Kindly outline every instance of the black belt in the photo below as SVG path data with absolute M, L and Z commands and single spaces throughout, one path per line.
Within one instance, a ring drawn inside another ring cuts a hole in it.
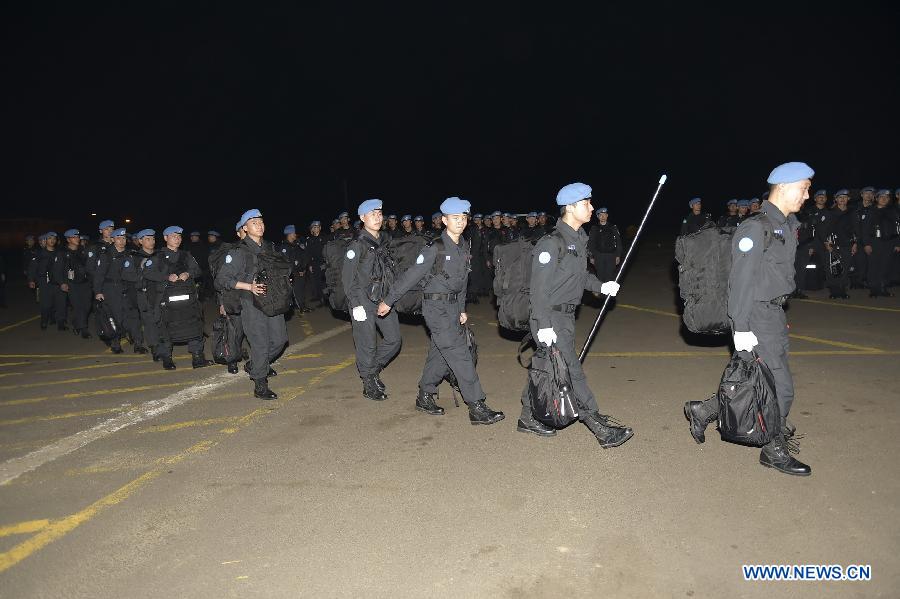
M 775 305 L 782 306 L 786 303 L 790 296 L 791 295 L 783 295 L 770 300 L 768 303 Z
M 444 301 L 453 302 L 457 301 L 458 297 L 458 293 L 424 293 L 422 298 L 429 300 Z
M 567 314 L 571 314 L 575 312 L 579 304 L 561 304 L 557 305 L 550 306 L 552 310 L 560 312 Z

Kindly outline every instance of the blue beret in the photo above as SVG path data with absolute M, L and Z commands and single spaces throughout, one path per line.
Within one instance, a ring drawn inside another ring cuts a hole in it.
M 401 222 L 406 221 L 412 221 L 412 217 L 410 214 L 406 214 L 402 216 L 401 221 Z
M 815 174 L 812 168 L 802 162 L 789 162 L 778 166 L 771 172 L 767 180 L 768 184 L 776 184 L 791 183 L 807 179 L 811 179 Z
M 875 192 L 875 188 L 871 186 L 867 186 L 861 189 L 861 191 L 862 193 L 869 192 L 873 193 Z
M 818 197 L 823 196 L 827 198 L 827 191 L 825 190 L 819 190 L 815 192 L 814 197 L 814 198 Z
M 414 221 L 424 222 L 424 217 L 420 215 L 416 215 L 418 216 L 415 216 Z
M 537 212 L 533 211 L 530 212 L 526 214 L 526 217 L 537 217 Z
M 596 214 L 598 215 L 602 213 L 608 213 L 608 209 L 605 207 L 601 207 L 596 210 Z
M 510 218 L 512 217 L 512 214 L 508 212 L 503 212 L 502 215 L 503 217 Z
M 349 213 L 346 211 L 339 213 L 339 215 L 337 217 L 338 220 L 345 218 L 349 218 Z
M 312 220 L 309 226 L 310 228 L 316 226 L 321 226 L 321 222 L 318 220 Z
M 207 235 L 219 237 L 221 237 L 221 235 L 218 231 L 214 230 L 208 230 L 207 233 Z
M 35 238 L 33 234 L 26 234 L 25 237 L 26 240 L 34 240 Z
M 840 196 L 848 196 L 849 198 L 849 190 L 847 189 L 839 189 L 839 190 L 835 192 L 834 197 L 836 198 Z
M 174 233 L 181 234 L 183 233 L 183 229 L 181 227 L 175 226 L 168 226 L 170 227 L 166 227 L 163 231 L 163 236 L 167 236 Z
M 754 197 L 749 200 L 750 205 L 751 204 L 755 202 L 756 203 L 760 203 L 760 202 L 759 198 L 755 197 Z
M 243 227 L 247 222 L 249 220 L 253 218 L 261 218 L 262 216 L 261 212 L 257 209 L 252 209 L 243 213 L 239 221 L 238 228 Z
M 472 215 L 473 219 L 475 218 L 482 219 L 483 217 L 484 216 L 480 213 L 474 213 L 476 214 Z
M 491 218 L 499 216 L 502 216 L 502 213 L 499 211 L 494 211 L 489 215 Z
M 147 236 L 155 236 L 155 232 L 153 229 L 147 228 L 137 232 L 135 235 L 135 238 L 140 239 Z
M 68 238 L 69 237 L 76 237 L 80 236 L 80 233 L 78 229 L 69 229 L 64 232 L 64 237 Z
M 388 219 L 397 219 L 397 215 L 395 214 L 390 214 L 389 216 L 388 214 Z
M 333 218 L 332 224 L 338 224 L 340 223 L 340 219 L 336 219 L 338 218 L 334 219 Z
M 731 199 L 725 204 L 728 205 L 736 205 L 738 204 L 738 200 L 736 199 Z
M 52 237 L 58 237 L 57 233 L 53 231 L 49 231 L 44 234 L 44 238 L 46 239 Z
M 591 197 L 592 191 L 591 187 L 585 184 L 576 182 L 567 185 L 561 188 L 558 193 L 556 199 L 556 204 L 562 206 L 572 204 Z
M 431 219 L 434 220 L 435 218 L 439 218 L 442 216 L 442 212 L 436 212 L 431 215 Z
M 285 235 L 293 233 L 296 233 L 296 229 L 295 225 L 286 225 L 283 230 L 283 234 Z
M 370 199 L 361 203 L 358 208 L 358 215 L 362 216 L 374 210 L 378 210 L 382 209 L 382 201 L 378 199 Z
M 113 231 L 112 234 L 113 237 L 123 236 L 127 236 L 127 232 L 125 228 L 118 228 Z
M 877 191 L 876 197 L 879 197 L 883 195 L 891 196 L 891 191 L 888 189 L 881 189 Z
M 38 240 L 41 241 L 45 241 L 47 237 L 46 238 L 46 234 L 41 234 L 38 236 Z
M 238 221 L 235 226 L 235 231 L 239 231 L 241 229 L 242 225 L 240 221 Z
M 742 199 L 737 202 L 738 207 L 749 207 L 750 203 L 750 201 L 745 199 Z
M 465 213 L 468 214 L 471 208 L 470 202 L 454 196 L 446 199 L 440 204 L 440 213 L 435 213 L 432 218 L 439 216 L 442 214 L 461 214 Z
M 542 211 L 541 210 L 538 214 L 539 217 L 548 215 L 545 213 L 547 212 Z
M 104 220 L 99 223 L 98 229 L 101 230 L 105 228 L 111 227 L 115 227 L 114 222 L 111 220 Z
M 200 236 L 200 231 L 195 231 L 197 230 L 190 232 L 190 236 Z
M 702 202 L 701 198 L 695 197 L 689 201 L 689 207 L 691 207 L 696 204 L 700 204 Z

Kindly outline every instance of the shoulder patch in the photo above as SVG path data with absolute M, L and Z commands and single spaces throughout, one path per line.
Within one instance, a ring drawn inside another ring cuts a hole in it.
M 151 266 L 152 264 L 152 259 L 149 259 L 149 258 L 144 262 L 144 266 Z
M 87 257 L 93 257 L 93 251 L 89 251 L 87 255 L 89 256 Z
M 550 262 L 551 258 L 550 252 L 544 251 L 539 254 L 538 259 L 538 260 L 540 264 L 546 264 Z
M 416 260 L 416 264 L 422 264 L 424 261 L 424 255 L 420 253 L 417 257 Z
M 287 249 L 286 248 L 282 248 L 282 253 L 286 253 L 287 251 Z
M 227 254 L 225 258 L 225 263 L 231 263 L 233 259 L 233 257 L 229 254 Z
M 752 249 L 754 245 L 753 240 L 749 237 L 745 237 L 740 240 L 738 244 L 738 248 L 743 252 L 748 252 Z
M 346 258 L 350 260 L 354 259 L 356 255 L 355 251 L 351 249 L 346 252 Z
M 128 268 L 130 265 L 130 261 L 126 260 L 123 265 L 124 268 Z

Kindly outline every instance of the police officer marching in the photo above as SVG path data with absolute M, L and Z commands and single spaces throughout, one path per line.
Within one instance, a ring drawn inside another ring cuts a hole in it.
M 730 199 L 726 205 L 726 214 L 722 215 L 717 222 L 717 226 L 722 227 L 734 227 L 738 225 L 741 219 L 738 213 L 738 199 Z
M 322 228 L 320 220 L 313 220 L 309 226 L 309 235 L 306 239 L 306 249 L 305 253 L 308 265 L 308 271 L 309 275 L 307 283 L 310 287 L 310 296 L 318 302 L 318 307 L 324 306 L 324 292 L 325 288 L 324 269 L 324 253 L 325 238 L 321 233 Z
M 588 238 L 582 227 L 592 219 L 591 187 L 582 183 L 572 183 L 561 188 L 556 197 L 556 204 L 562 209 L 562 216 L 557 222 L 555 230 L 541 239 L 532 251 L 530 301 L 531 309 L 530 330 L 537 343 L 557 347 L 568 369 L 579 418 L 594 435 L 603 448 L 618 447 L 633 436 L 632 428 L 620 426 L 611 418 L 600 413 L 596 400 L 588 385 L 582 365 L 575 350 L 575 313 L 585 290 L 615 296 L 620 286 L 614 281 L 601 282 L 597 277 L 588 272 L 586 259 Z M 543 436 L 554 436 L 557 432 L 533 417 L 527 383 L 521 397 L 522 408 L 516 431 Z
M 164 370 L 172 370 L 176 368 L 172 358 L 173 340 L 182 341 L 182 335 L 177 335 L 167 317 L 159 301 L 165 301 L 166 290 L 169 285 L 183 282 L 193 286 L 195 290 L 203 271 L 194 256 L 188 250 L 180 249 L 183 229 L 177 226 L 168 226 L 163 232 L 165 247 L 157 252 L 154 258 L 144 261 L 143 278 L 152 284 L 156 301 L 152 303 L 154 310 L 158 310 L 156 319 L 159 338 L 155 353 L 162 361 Z M 204 355 L 204 340 L 201 322 L 187 322 L 184 327 L 196 330 L 199 323 L 199 335 L 193 334 L 185 339 L 192 357 L 192 367 L 196 369 L 208 366 L 212 364 Z M 201 319 L 200 307 L 197 305 L 196 318 Z
M 694 198 L 689 201 L 689 206 L 691 211 L 683 220 L 680 235 L 685 235 L 697 232 L 712 222 L 710 214 L 702 211 L 702 200 L 699 198 Z
M 283 314 L 268 316 L 253 303 L 253 296 L 266 295 L 266 284 L 257 280 L 257 259 L 262 252 L 275 252 L 271 243 L 263 239 L 265 225 L 261 212 L 257 209 L 250 209 L 243 214 L 237 224 L 237 229 L 243 229 L 245 238 L 226 254 L 225 260 L 216 277 L 216 287 L 221 290 L 232 289 L 240 291 L 241 317 L 244 334 L 250 345 L 250 361 L 244 368 L 254 382 L 254 397 L 266 400 L 276 400 L 278 395 L 269 389 L 268 378 L 277 375 L 270 365 L 281 353 L 288 342 L 287 331 Z
M 143 338 L 137 311 L 136 284 L 140 276 L 130 251 L 126 249 L 128 243 L 127 232 L 123 227 L 112 231 L 113 244 L 110 249 L 101 249 L 93 279 L 93 288 L 96 300 L 104 302 L 109 308 L 113 319 L 117 326 L 117 335 L 108 341 L 113 353 L 122 353 L 121 340 L 126 334 L 133 340 L 135 353 L 146 353 L 143 343 Z
M 379 231 L 383 220 L 381 199 L 369 199 L 359 205 L 358 214 L 364 225 L 358 237 L 349 244 L 344 258 L 341 283 L 350 309 L 357 370 L 363 383 L 363 396 L 368 399 L 378 401 L 387 399 L 386 388 L 379 374 L 399 352 L 402 343 L 397 314 L 377 315 L 377 306 L 387 292 L 385 287 L 388 283 L 384 269 L 391 268 L 387 256 L 390 240 L 389 236 Z M 382 342 L 378 345 L 378 331 L 382 337 Z
M 793 256 L 797 249 L 796 232 L 799 226 L 795 215 L 808 197 L 814 171 L 803 162 L 790 162 L 776 167 L 769 176 L 770 194 L 762 206 L 762 213 L 741 223 L 734 235 L 732 243 L 732 265 L 729 277 L 727 311 L 732 323 L 735 351 L 755 351 L 772 372 L 781 418 L 781 430 L 761 451 L 759 460 L 762 465 L 790 475 L 809 476 L 812 469 L 791 455 L 786 441 L 794 435 L 794 426 L 787 420 L 794 398 L 794 385 L 788 362 L 788 327 L 783 307 L 794 288 Z M 690 423 L 690 432 L 698 444 L 705 441 L 705 426 L 717 420 L 718 410 L 717 396 L 707 400 L 687 402 L 683 409 Z
M 377 313 L 384 318 L 394 314 L 390 308 L 410 289 L 424 280 L 422 313 L 429 331 L 431 342 L 421 378 L 415 406 L 417 410 L 433 415 L 442 415 L 445 410 L 436 404 L 439 383 L 451 372 L 455 375 L 463 398 L 468 407 L 470 423 L 474 425 L 489 425 L 503 420 L 504 414 L 489 407 L 476 370 L 472 355 L 468 347 L 464 327 L 467 321 L 465 305 L 470 264 L 469 245 L 461 235 L 467 226 L 470 203 L 457 197 L 450 197 L 440 205 L 441 223 L 446 227 L 439 236 L 425 246 L 413 264 L 399 279 L 378 307 Z
M 31 262 L 28 271 L 28 286 L 38 291 L 40 310 L 40 329 L 46 330 L 49 323 L 56 322 L 59 331 L 67 330 L 66 321 L 66 292 L 59 287 L 66 283 L 64 262 L 61 258 L 63 254 L 57 249 L 58 237 L 56 232 L 48 232 L 41 236 L 45 245 Z
M 900 250 L 900 217 L 896 208 L 891 205 L 891 195 L 889 189 L 880 189 L 876 195 L 876 203 L 873 210 L 869 212 L 868 222 L 862 229 L 862 242 L 864 246 L 864 251 L 868 257 L 868 283 L 870 291 L 870 297 L 892 297 L 893 293 L 889 289 L 891 282 L 893 263 L 896 255 Z
M 854 237 L 854 214 L 848 209 L 849 193 L 848 189 L 840 189 L 835 194 L 835 205 L 828 220 L 830 224 L 830 231 L 825 243 L 825 249 L 827 253 L 826 278 L 826 284 L 830 292 L 830 299 L 849 299 L 848 291 L 852 256 L 858 251 L 858 246 Z
M 615 279 L 615 273 L 621 259 L 622 247 L 621 237 L 616 225 L 608 222 L 608 210 L 605 206 L 596 210 L 597 224 L 591 227 L 588 243 L 588 253 L 591 262 L 595 268 L 597 278 L 601 281 L 609 281 Z
M 60 289 L 67 294 L 69 302 L 72 307 L 72 324 L 74 333 L 87 340 L 92 336 L 88 329 L 88 320 L 91 308 L 92 295 L 91 290 L 91 284 L 87 273 L 86 254 L 80 243 L 80 232 L 76 229 L 68 229 L 64 234 L 67 245 L 62 251 L 63 265 L 64 272 L 62 277 L 65 282 L 60 285 Z
M 284 227 L 283 232 L 285 239 L 275 248 L 281 252 L 291 265 L 291 275 L 294 303 L 298 312 L 303 313 L 311 311 L 305 305 L 307 273 L 307 265 L 306 246 L 298 238 L 295 225 L 291 224 Z
M 401 217 L 400 223 L 400 228 L 397 234 L 398 237 L 406 237 L 411 236 L 415 234 L 413 224 L 413 219 L 410 214 L 406 214 Z
M 143 276 L 152 265 L 156 252 L 155 247 L 156 241 L 154 229 L 145 228 L 139 231 L 133 237 L 139 241 L 140 248 L 132 254 L 139 270 L 140 276 L 137 287 L 137 302 L 140 321 L 143 330 L 144 340 L 149 348 L 154 362 L 160 361 L 158 350 L 161 338 L 160 330 L 159 297 L 159 285 Z

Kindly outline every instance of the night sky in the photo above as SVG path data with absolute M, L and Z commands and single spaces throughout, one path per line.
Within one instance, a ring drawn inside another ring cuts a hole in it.
M 65 3 L 59 6 L 34 2 L 4 9 L 4 190 L 7 216 L 55 216 L 92 231 L 97 217 L 130 218 L 140 226 L 226 227 L 250 206 L 262 209 L 276 238 L 283 223 L 327 219 L 371 196 L 383 199 L 386 212 L 430 214 L 450 194 L 470 199 L 476 211 L 552 209 L 557 188 L 578 179 L 594 186 L 594 206 L 607 205 L 620 225 L 639 218 L 662 172 L 670 176 L 652 225 L 673 230 L 695 194 L 717 215 L 728 198 L 761 195 L 769 169 L 783 161 L 804 160 L 817 170 L 814 188 L 900 187 L 900 89 L 900 11 L 890 2 L 852 2 L 835 9 L 816 4 L 698 8 L 672 3 L 661 10 L 635 3 L 574 9 L 563 3 L 492 7 L 443 2 L 393 9 L 386 3 L 218 3 Z

